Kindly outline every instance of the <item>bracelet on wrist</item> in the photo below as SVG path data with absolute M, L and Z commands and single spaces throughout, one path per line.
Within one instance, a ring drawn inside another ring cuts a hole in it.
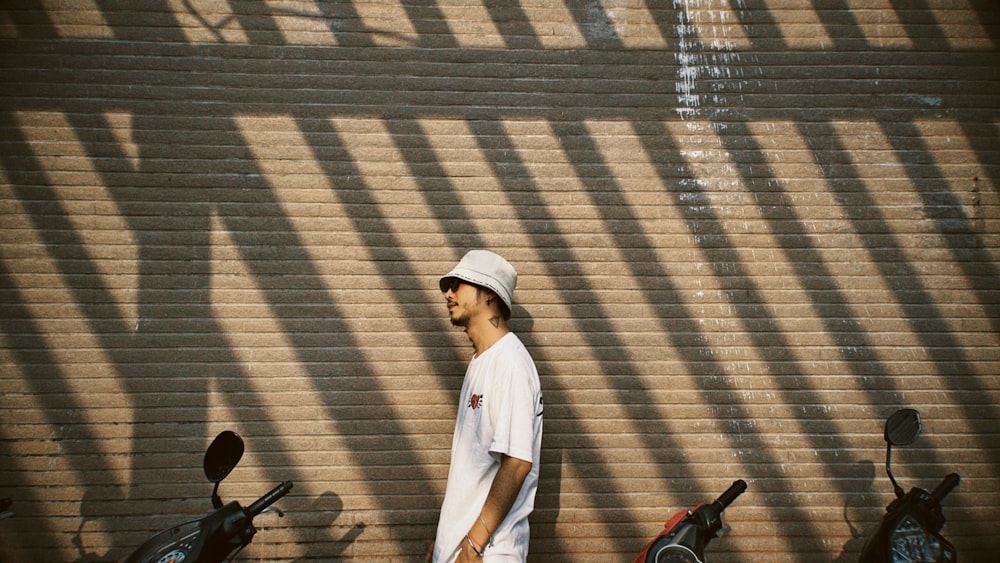
M 488 534 L 487 546 L 492 547 L 493 545 L 493 531 L 490 530 L 485 521 L 481 513 L 479 516 L 479 520 L 484 528 Z M 484 549 L 485 552 L 485 546 Z
M 482 558 L 484 555 L 485 548 L 481 549 L 479 548 L 469 534 L 467 534 L 466 539 L 469 544 L 478 557 Z

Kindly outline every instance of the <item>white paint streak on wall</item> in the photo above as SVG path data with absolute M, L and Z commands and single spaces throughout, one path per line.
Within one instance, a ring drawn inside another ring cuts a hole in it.
M 677 39 L 677 115 L 683 119 L 696 119 L 738 111 L 742 106 L 741 95 L 746 62 L 737 49 L 749 43 L 740 23 L 727 2 L 720 0 L 672 0 L 678 16 L 675 28 Z M 736 92 L 740 100 L 732 100 L 731 92 Z M 742 2 L 737 2 L 738 7 L 742 10 Z

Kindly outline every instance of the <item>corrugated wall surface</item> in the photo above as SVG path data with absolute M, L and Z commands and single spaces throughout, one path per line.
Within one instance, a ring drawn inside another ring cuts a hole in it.
M 201 476 L 201 453 L 215 433 L 231 427 L 248 440 L 244 462 L 222 486 L 223 497 L 248 502 L 284 478 L 296 481 L 282 520 L 266 514 L 247 561 L 423 560 L 443 491 L 458 389 L 471 348 L 449 324 L 436 281 L 468 248 L 489 247 L 507 256 L 521 272 L 513 325 L 536 357 L 546 394 L 545 440 L 532 543 L 533 561 L 627 561 L 675 510 L 712 497 L 740 477 L 751 486 L 728 513 L 732 532 L 709 547 L 712 561 L 851 561 L 892 495 L 883 471 L 882 420 L 899 407 L 917 407 L 925 417 L 925 435 L 897 455 L 900 480 L 929 488 L 951 470 L 964 479 L 946 503 L 947 531 L 965 561 L 995 561 L 1000 547 L 1000 321 L 998 167 L 1000 160 L 1000 8 L 987 1 L 857 2 L 769 0 L 409 1 L 28 0 L 0 5 L 0 496 L 13 497 L 17 516 L 0 522 L 0 558 L 5 562 L 115 561 L 157 528 L 207 509 L 210 489 Z

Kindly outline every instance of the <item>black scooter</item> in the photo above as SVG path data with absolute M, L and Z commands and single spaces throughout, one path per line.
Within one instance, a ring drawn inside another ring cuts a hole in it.
M 945 521 L 942 511 L 941 501 L 960 482 L 959 474 L 951 473 L 930 493 L 914 486 L 907 494 L 898 484 L 891 470 L 891 454 L 893 446 L 907 445 L 916 440 L 920 433 L 922 424 L 919 413 L 912 409 L 902 409 L 893 414 L 886 422 L 884 437 L 887 443 L 886 471 L 893 485 L 896 498 L 887 506 L 886 513 L 878 529 L 867 541 L 859 559 L 859 563 L 954 563 L 957 559 L 956 549 L 940 533 Z
M 214 484 L 212 496 L 213 511 L 201 517 L 181 523 L 161 531 L 146 541 L 125 559 L 122 563 L 220 563 L 231 560 L 242 548 L 251 543 L 256 531 L 253 525 L 253 519 L 292 489 L 292 482 L 283 482 L 246 508 L 234 501 L 224 505 L 218 494 L 219 483 L 235 468 L 244 453 L 244 443 L 238 435 L 231 431 L 224 431 L 217 436 L 205 453 L 204 468 L 207 479 Z
M 722 513 L 740 495 L 747 489 L 747 483 L 742 480 L 737 480 L 711 504 L 700 504 L 689 510 L 682 510 L 665 523 L 663 531 L 647 545 L 632 563 L 703 563 L 705 559 L 704 550 L 708 543 L 719 535 L 723 527 Z

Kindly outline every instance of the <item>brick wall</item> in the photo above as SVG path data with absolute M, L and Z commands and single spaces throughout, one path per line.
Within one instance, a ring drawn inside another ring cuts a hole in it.
M 16 518 L 0 521 L 0 560 L 13 562 L 116 561 L 152 531 L 207 509 L 210 488 L 201 475 L 202 452 L 214 434 L 229 427 L 247 440 L 245 460 L 222 486 L 223 497 L 249 502 L 281 480 L 295 481 L 281 520 L 269 514 L 244 558 L 251 561 L 422 560 L 443 494 L 457 393 L 471 348 L 448 323 L 436 280 L 469 248 L 488 247 L 506 255 L 520 271 L 513 325 L 536 358 L 546 395 L 545 441 L 531 549 L 533 561 L 627 561 L 681 508 L 711 498 L 739 477 L 750 487 L 728 514 L 732 532 L 709 547 L 712 561 L 852 561 L 892 495 L 883 465 L 882 420 L 900 406 L 920 409 L 926 430 L 916 445 L 896 452 L 902 484 L 929 487 L 954 470 L 964 481 L 946 501 L 947 531 L 965 561 L 990 561 L 1000 549 L 1000 322 L 998 166 L 1000 159 L 1000 10 L 990 2 L 603 1 L 275 2 L 25 0 L 0 6 L 0 496 L 14 498 Z

